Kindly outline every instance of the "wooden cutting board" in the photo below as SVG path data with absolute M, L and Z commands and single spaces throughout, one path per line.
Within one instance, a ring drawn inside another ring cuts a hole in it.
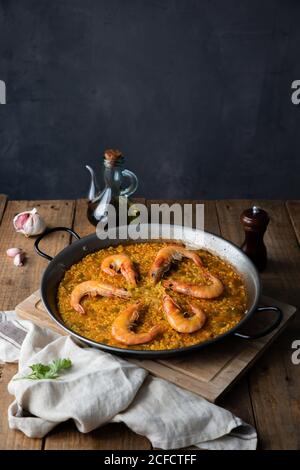
M 216 343 L 196 352 L 176 358 L 163 359 L 159 360 L 134 359 L 127 359 L 146 369 L 153 375 L 170 381 L 190 391 L 200 395 L 212 402 L 214 402 L 238 380 L 241 376 L 261 355 L 287 325 L 296 312 L 295 307 L 264 296 L 260 305 L 270 305 L 280 307 L 283 313 L 283 321 L 277 329 L 263 338 L 255 340 L 245 340 L 231 335 Z M 65 335 L 65 331 L 52 321 L 44 308 L 38 290 L 22 302 L 16 308 L 17 314 L 23 319 L 29 320 L 42 327 L 46 327 Z M 252 322 L 252 328 L 259 329 L 263 320 L 263 314 L 256 314 Z

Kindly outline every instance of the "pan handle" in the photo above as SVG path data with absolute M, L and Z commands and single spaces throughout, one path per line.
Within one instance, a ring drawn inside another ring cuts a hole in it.
M 50 261 L 54 258 L 40 250 L 39 245 L 39 244 L 43 238 L 50 234 L 54 232 L 61 231 L 65 231 L 72 235 L 72 236 L 78 240 L 80 239 L 80 237 L 76 232 L 69 228 L 63 227 L 56 227 L 47 230 L 37 238 L 34 244 L 35 251 L 41 256 L 46 259 Z
M 275 312 L 275 319 L 272 324 L 267 327 L 263 330 L 257 333 L 253 334 L 244 334 L 235 332 L 234 335 L 241 338 L 246 339 L 257 339 L 267 335 L 268 334 L 277 328 L 281 322 L 283 317 L 283 314 L 281 310 L 277 307 L 269 306 L 271 307 L 258 307 L 255 312 L 257 312 L 270 311 Z

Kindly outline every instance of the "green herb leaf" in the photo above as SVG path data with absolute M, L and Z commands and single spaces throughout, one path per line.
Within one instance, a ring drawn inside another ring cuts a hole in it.
M 29 367 L 32 371 L 31 373 L 25 376 L 16 379 L 14 380 L 25 379 L 35 380 L 46 379 L 55 379 L 59 377 L 59 373 L 64 370 L 69 369 L 72 365 L 71 359 L 59 359 L 53 360 L 51 364 L 46 365 L 41 363 L 34 364 Z

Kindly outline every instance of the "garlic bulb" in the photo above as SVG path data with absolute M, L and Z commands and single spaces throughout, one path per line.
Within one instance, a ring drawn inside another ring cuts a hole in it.
M 25 257 L 24 253 L 20 252 L 22 253 L 18 253 L 14 258 L 13 261 L 14 265 L 18 267 L 23 266 L 24 263 L 23 263 L 25 259 Z
M 25 211 L 18 214 L 14 217 L 13 222 L 14 227 L 16 231 L 22 233 L 27 237 L 40 234 L 45 231 L 46 225 L 42 217 L 38 213 L 36 207 L 30 211 Z
M 8 249 L 7 249 L 6 253 L 8 257 L 14 258 L 16 255 L 22 253 L 22 250 L 19 248 L 13 247 Z

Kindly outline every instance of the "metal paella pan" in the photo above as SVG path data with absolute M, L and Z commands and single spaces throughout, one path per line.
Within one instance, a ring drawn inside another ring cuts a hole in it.
M 108 237 L 104 240 L 99 239 L 95 233 L 83 238 L 70 229 L 63 227 L 52 228 L 37 238 L 35 245 L 37 253 L 50 261 L 42 277 L 40 290 L 43 303 L 50 317 L 63 329 L 71 335 L 86 344 L 109 352 L 125 356 L 131 356 L 139 358 L 158 358 L 176 356 L 203 348 L 214 342 L 221 341 L 226 337 L 230 335 L 238 336 L 246 340 L 259 338 L 268 334 L 278 327 L 282 319 L 282 313 L 279 308 L 271 306 L 267 307 L 257 307 L 261 292 L 261 286 L 258 273 L 252 262 L 241 250 L 231 243 L 216 235 L 185 228 L 183 236 L 182 227 L 174 226 L 143 224 L 144 233 L 150 234 L 153 230 L 162 234 L 160 240 L 184 242 L 187 246 L 191 245 L 198 249 L 204 249 L 218 256 L 232 265 L 235 270 L 240 274 L 244 282 L 247 293 L 247 308 L 243 317 L 239 323 L 230 330 L 212 339 L 190 346 L 176 349 L 156 350 L 144 350 L 116 347 L 89 339 L 73 331 L 65 325 L 59 313 L 57 305 L 57 292 L 59 284 L 68 269 L 87 255 L 105 248 L 129 242 L 120 238 L 118 230 L 114 239 Z M 39 249 L 40 241 L 48 235 L 57 231 L 67 231 L 77 240 L 65 248 L 53 258 Z M 258 311 L 263 312 L 268 311 L 274 314 L 274 321 L 262 331 L 257 331 L 252 334 L 241 333 L 241 327 L 245 328 L 245 324 L 253 314 Z M 137 240 L 129 240 L 130 243 L 140 243 L 152 241 L 149 235 Z M 168 233 L 168 237 L 164 237 L 163 233 Z

